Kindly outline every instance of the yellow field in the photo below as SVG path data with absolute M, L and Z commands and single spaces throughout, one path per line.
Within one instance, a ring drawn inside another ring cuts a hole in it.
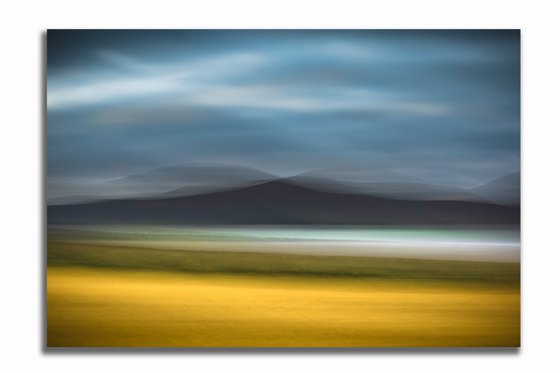
M 389 347 L 519 346 L 520 299 L 518 286 L 496 283 L 485 284 L 421 280 L 346 278 L 329 279 L 324 277 L 169 273 L 155 271 L 102 269 L 71 267 L 49 267 L 47 283 L 47 346 L 116 347 L 364 347 L 370 346 Z

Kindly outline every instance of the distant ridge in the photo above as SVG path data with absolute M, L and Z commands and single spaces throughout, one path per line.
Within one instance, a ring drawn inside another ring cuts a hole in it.
M 297 175 L 288 179 L 302 185 L 306 185 L 318 190 L 329 191 L 343 193 L 359 194 L 391 199 L 416 200 L 445 200 L 466 201 L 491 202 L 480 196 L 461 188 L 452 186 L 441 185 L 437 185 L 415 182 L 357 182 L 343 181 L 313 177 L 305 175 Z
M 512 173 L 475 188 L 466 189 L 455 186 L 440 185 L 389 169 L 374 167 L 349 166 L 318 169 L 281 178 L 273 174 L 243 165 L 204 163 L 191 162 L 166 166 L 133 174 L 117 179 L 100 183 L 83 185 L 77 184 L 48 182 L 47 187 L 48 205 L 79 204 L 96 201 L 133 199 L 159 199 L 206 194 L 251 186 L 277 180 L 283 180 L 319 191 L 336 193 L 365 195 L 389 199 L 420 201 L 466 201 L 498 204 L 510 206 L 518 206 L 520 192 L 519 173 Z
M 277 176 L 246 166 L 200 162 L 185 163 L 169 165 L 125 176 L 117 179 L 89 185 L 70 185 L 49 183 L 47 191 L 49 204 L 54 205 L 61 204 L 82 203 L 101 200 L 135 198 L 160 198 L 166 196 L 177 196 L 201 194 L 250 185 L 277 178 Z
M 470 191 L 490 200 L 491 200 L 501 204 L 516 206 L 520 206 L 520 196 L 521 192 L 520 177 L 520 172 L 514 172 L 493 180 L 489 182 L 474 188 Z
M 149 199 L 126 199 L 48 207 L 48 224 L 170 224 L 174 225 L 219 224 L 519 224 L 519 209 L 487 203 L 456 201 L 420 201 L 400 200 L 353 194 L 317 190 L 285 180 L 276 180 L 259 184 L 230 190 L 190 196 Z

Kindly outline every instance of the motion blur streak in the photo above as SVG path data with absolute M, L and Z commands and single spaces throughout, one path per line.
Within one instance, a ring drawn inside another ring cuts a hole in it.
M 391 347 L 519 346 L 519 289 L 496 284 L 444 283 L 440 281 L 403 281 L 256 276 L 197 275 L 133 272 L 93 269 L 49 269 L 48 346 L 135 347 Z

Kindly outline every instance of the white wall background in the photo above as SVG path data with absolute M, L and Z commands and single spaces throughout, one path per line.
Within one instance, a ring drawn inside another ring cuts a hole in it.
M 198 2 L 180 1 L 103 0 L 89 1 L 51 0 L 47 1 L 4 1 L 0 6 L 0 163 L 1 194 L 0 223 L 2 235 L 0 262 L 0 370 L 6 372 L 207 372 L 370 372 L 501 372 L 554 371 L 559 368 L 557 346 L 560 314 L 557 288 L 560 263 L 557 227 L 559 177 L 558 172 L 558 89 L 560 85 L 558 69 L 558 14 L 553 1 L 437 1 L 433 0 L 380 2 L 347 0 L 331 5 L 324 1 L 252 1 L 248 0 L 224 1 L 207 0 Z M 159 352 L 46 353 L 42 351 L 42 243 L 41 212 L 41 164 L 43 157 L 41 36 L 46 28 L 522 28 L 523 130 L 523 315 L 522 348 L 517 352 L 466 350 L 375 350 L 363 352 L 302 351 L 290 352 Z

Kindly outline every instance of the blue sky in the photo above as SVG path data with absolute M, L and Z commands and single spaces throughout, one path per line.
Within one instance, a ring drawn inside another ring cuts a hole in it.
M 66 181 L 85 183 L 111 179 L 166 165 L 187 162 L 242 164 L 285 175 L 326 167 L 378 167 L 408 173 L 430 182 L 464 186 L 472 186 L 520 169 L 520 67 L 519 32 L 515 30 L 446 31 L 332 30 L 323 31 L 279 30 L 103 31 L 49 30 L 47 37 L 47 110 L 48 176 L 50 182 Z

